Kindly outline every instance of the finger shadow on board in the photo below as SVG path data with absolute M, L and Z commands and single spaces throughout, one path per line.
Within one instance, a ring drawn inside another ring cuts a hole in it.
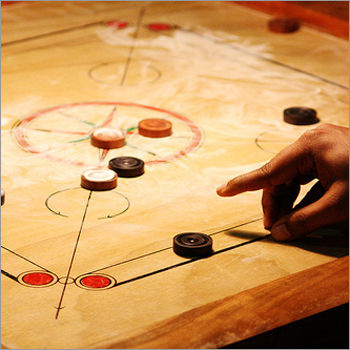
M 307 250 L 317 253 L 338 258 L 346 256 L 349 254 L 349 231 L 348 227 L 339 225 L 331 225 L 316 230 L 304 237 L 294 241 L 288 242 L 288 244 Z
M 229 229 L 231 230 L 224 231 L 224 234 L 230 236 L 238 238 L 240 238 L 248 240 L 253 240 L 265 237 L 267 235 L 261 232 L 248 231 L 233 229 Z
M 264 240 L 264 242 L 272 244 L 278 244 L 289 245 L 312 252 L 324 255 L 338 258 L 349 255 L 349 231 L 343 226 L 340 230 L 339 226 L 329 226 L 321 228 L 304 237 L 288 242 L 276 242 L 271 236 L 265 237 L 265 235 L 260 232 L 237 230 L 233 229 L 225 232 L 225 234 L 234 237 L 236 237 L 248 240 L 257 240 L 260 238 Z

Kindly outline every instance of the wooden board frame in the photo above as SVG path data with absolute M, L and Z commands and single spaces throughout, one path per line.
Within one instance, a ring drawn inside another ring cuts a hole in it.
M 342 3 L 344 10 L 349 3 L 345 1 L 309 1 L 310 5 L 306 6 L 305 1 L 234 1 L 236 4 L 248 7 L 256 10 L 277 16 L 290 16 L 299 19 L 302 23 L 339 37 L 349 39 L 349 20 L 344 19 L 344 15 L 340 16 L 340 9 L 332 7 L 332 3 Z M 322 13 L 319 9 L 322 8 Z M 313 6 L 312 3 L 316 3 Z
M 207 348 L 220 347 L 249 338 L 273 329 L 347 303 L 349 299 L 348 295 L 349 273 L 348 257 L 344 257 L 322 265 L 289 275 L 259 286 L 202 306 L 150 326 L 141 333 L 136 333 L 123 341 L 114 341 L 109 338 L 105 348 Z M 102 347 L 99 342 L 95 347 Z M 236 2 L 241 5 L 246 2 Z M 305 294 L 305 290 L 311 291 Z M 201 332 L 195 332 L 198 328 Z M 277 6 L 279 2 L 274 2 Z

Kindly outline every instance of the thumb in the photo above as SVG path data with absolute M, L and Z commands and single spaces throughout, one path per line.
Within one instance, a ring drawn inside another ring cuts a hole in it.
M 320 227 L 336 223 L 346 219 L 348 216 L 348 205 L 347 190 L 342 186 L 333 184 L 331 188 L 325 193 L 325 195 L 315 202 L 296 210 L 289 214 L 279 219 L 271 228 L 271 234 L 274 239 L 278 241 L 282 241 L 291 240 L 305 235 Z

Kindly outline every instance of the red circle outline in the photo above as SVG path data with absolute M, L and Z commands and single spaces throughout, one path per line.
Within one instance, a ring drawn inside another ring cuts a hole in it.
M 117 29 L 124 29 L 128 27 L 130 23 L 123 21 L 113 20 L 115 21 L 110 21 L 105 24 L 109 27 L 111 27 Z
M 160 164 L 172 161 L 181 157 L 192 151 L 198 147 L 201 141 L 202 137 L 200 129 L 189 119 L 178 114 L 161 108 L 136 103 L 122 102 L 102 102 L 96 101 L 94 102 L 87 102 L 67 104 L 56 106 L 36 112 L 18 123 L 13 130 L 14 137 L 20 145 L 22 147 L 29 152 L 37 154 L 41 154 L 42 152 L 35 149 L 27 142 L 23 133 L 26 126 L 34 119 L 46 113 L 52 112 L 60 109 L 80 106 L 97 105 L 117 105 L 143 108 L 169 114 L 187 124 L 194 135 L 191 144 L 184 149 L 168 157 L 157 160 L 145 162 L 148 165 Z M 44 154 L 45 158 L 55 161 L 67 163 L 72 165 L 81 166 L 92 165 L 77 161 L 71 161 L 56 157 L 49 154 Z
M 148 24 L 148 29 L 155 31 L 162 31 L 174 29 L 174 26 L 168 23 L 160 22 L 156 22 Z

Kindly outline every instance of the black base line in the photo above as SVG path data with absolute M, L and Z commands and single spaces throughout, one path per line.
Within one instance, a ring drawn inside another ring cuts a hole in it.
M 147 257 L 161 252 L 167 250 L 171 249 L 171 247 L 167 247 L 165 248 L 160 249 L 156 251 L 155 251 L 132 258 L 118 263 L 105 267 L 91 271 L 86 274 L 89 274 L 99 272 L 104 270 L 118 266 L 131 262 Z
M 271 234 L 266 234 L 266 235 L 259 237 L 253 239 L 246 242 L 241 243 L 236 245 L 225 248 L 223 248 L 212 253 L 212 256 L 218 254 L 235 249 L 240 247 L 246 245 L 262 240 L 266 238 L 270 238 L 271 236 Z
M 214 42 L 214 43 L 227 46 L 235 50 L 251 56 L 256 57 L 267 62 L 274 64 L 313 78 L 338 87 L 347 90 L 349 89 L 349 87 L 312 73 L 303 70 L 293 66 L 278 61 L 250 51 L 244 49 L 227 42 L 223 42 L 219 40 L 183 27 L 176 26 L 176 28 L 184 32 L 191 33 Z M 20 39 L 9 42 L 2 43 L 0 47 L 5 47 L 11 45 L 28 41 L 40 38 L 49 36 L 73 31 L 86 28 L 92 26 L 100 25 L 106 22 L 104 21 L 95 22 L 61 30 L 56 31 L 35 36 L 28 38 Z M 135 44 L 133 44 L 130 49 L 129 55 L 126 63 L 124 73 L 120 85 L 123 85 L 125 80 L 127 71 L 130 63 L 132 53 L 134 49 Z M 137 37 L 138 33 L 141 26 L 141 21 L 145 11 L 145 8 L 141 8 L 139 16 L 137 26 L 134 36 L 134 41 Z
M 258 58 L 265 61 L 273 64 L 287 69 L 310 77 L 338 87 L 342 89 L 348 90 L 349 87 L 331 80 L 309 72 L 290 65 L 285 63 L 280 62 L 271 58 L 266 57 L 262 55 L 246 50 L 231 43 L 224 42 L 219 40 L 186 28 L 179 28 L 179 30 L 199 36 L 202 38 L 209 40 L 216 44 L 223 45 L 229 47 L 234 50 L 245 54 L 254 57 Z
M 48 272 L 53 273 L 53 272 L 32 261 L 25 257 L 4 246 L 1 245 L 1 248 L 11 253 L 28 262 Z
M 71 271 L 77 248 L 81 234 L 87 211 L 90 199 L 91 199 L 92 191 L 90 191 L 78 236 L 72 256 L 67 274 L 58 307 L 53 307 L 57 310 L 56 315 L 57 320 L 59 313 L 64 307 L 62 307 L 63 297 L 68 284 L 68 278 Z M 192 259 L 157 270 L 123 281 L 118 283 L 112 288 L 154 275 L 163 272 L 203 259 L 204 258 L 192 258 Z M 271 233 L 245 242 L 215 251 L 210 255 L 213 256 L 246 245 L 262 240 L 271 236 Z M 162 249 L 142 255 L 107 267 L 89 272 L 86 274 L 91 274 L 113 267 L 127 263 L 133 261 L 167 250 L 172 249 L 172 247 L 167 247 Z M 245 223 L 244 223 L 225 229 L 213 232 L 210 236 L 225 232 L 230 231 L 236 228 L 247 225 L 254 222 L 260 221 L 263 218 L 257 218 Z M 17 282 L 19 281 L 15 276 L 3 270 L 0 271 L 7 277 Z M 24 256 L 23 259 L 28 260 Z M 8 250 L 7 248 L 3 247 L 4 249 Z M 49 270 L 43 269 L 49 272 Z M 17 255 L 19 254 L 12 252 Z M 42 267 L 35 264 L 37 266 Z
M 113 288 L 133 282 L 144 278 L 148 277 L 179 267 L 192 263 L 199 260 L 208 259 L 212 256 L 225 252 L 235 249 L 248 244 L 254 243 L 254 242 L 262 240 L 271 236 L 271 234 L 270 234 L 259 237 L 246 242 L 219 250 L 212 253 L 210 257 L 204 258 L 194 258 L 177 264 L 173 265 L 145 274 L 136 277 L 117 283 Z
M 260 217 L 258 218 L 256 218 L 244 223 L 239 224 L 229 228 L 220 230 L 209 234 L 209 236 L 212 236 L 220 233 L 227 232 L 240 227 L 256 222 L 262 220 L 262 218 Z
M 99 22 L 94 22 L 77 26 L 64 29 L 51 32 L 37 35 L 31 37 L 20 39 L 15 40 L 7 42 L 1 44 L 1 47 L 5 47 L 13 45 L 30 41 L 43 38 L 48 37 L 55 35 L 67 33 L 86 28 L 98 25 L 104 24 L 106 22 L 102 21 L 97 21 Z
M 17 277 L 9 273 L 2 269 L 1 268 L 1 273 L 7 277 L 17 282 L 18 282 L 18 281 Z
M 73 264 L 77 251 L 78 246 L 82 231 L 86 216 L 89 204 L 92 194 L 93 191 L 90 190 L 88 198 L 86 204 L 80 227 L 76 242 L 73 251 L 72 255 L 67 272 L 65 281 L 61 295 L 57 309 L 56 316 L 55 314 L 55 319 L 57 319 L 59 315 L 59 313 L 62 308 L 62 304 L 64 296 L 68 283 L 67 284 L 68 279 L 69 279 Z
M 144 254 L 124 261 L 111 265 L 88 272 L 88 274 L 99 272 L 104 270 L 118 266 L 134 261 L 153 255 L 164 251 L 172 249 L 172 247 L 166 247 L 161 249 Z M 239 224 L 234 226 L 226 229 L 220 230 L 210 234 L 208 235 L 210 236 L 229 231 L 237 228 L 243 226 L 262 220 L 262 218 L 257 218 L 241 224 Z

